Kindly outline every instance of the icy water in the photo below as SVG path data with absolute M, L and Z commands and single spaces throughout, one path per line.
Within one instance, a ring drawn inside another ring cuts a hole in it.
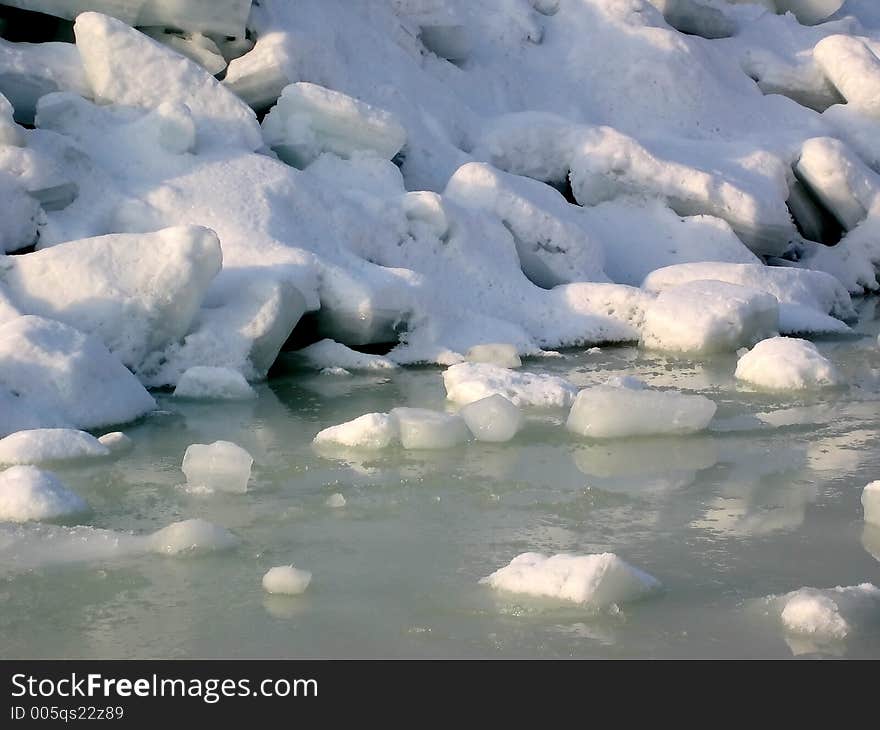
M 695 437 L 591 441 L 566 433 L 561 412 L 532 413 L 524 430 L 510 444 L 472 444 L 445 452 L 317 453 L 309 442 L 318 430 L 365 413 L 405 405 L 446 408 L 440 370 L 430 367 L 348 378 L 293 372 L 259 386 L 259 400 L 241 404 L 200 404 L 159 396 L 162 411 L 127 428 L 137 447 L 112 461 L 55 470 L 94 507 L 90 526 L 143 533 L 189 517 L 202 517 L 231 529 L 242 541 L 231 551 L 189 557 L 134 554 L 77 561 L 71 548 L 11 546 L 0 538 L 0 656 L 11 657 L 768 657 L 817 656 L 880 657 L 880 622 L 861 626 L 848 640 L 820 647 L 787 637 L 777 620 L 750 607 L 749 600 L 800 588 L 880 582 L 880 530 L 865 529 L 860 502 L 861 487 L 880 476 L 880 356 L 872 302 L 866 304 L 858 337 L 819 343 L 846 378 L 847 386 L 806 396 L 755 393 L 733 382 L 734 355 L 699 362 L 644 353 L 630 346 L 525 361 L 524 369 L 562 375 L 583 386 L 617 373 L 635 374 L 654 386 L 706 394 L 720 406 L 710 432 Z M 610 550 L 663 581 L 663 593 L 601 614 L 570 604 L 494 592 L 477 581 L 524 551 L 595 553 Z M 233 440 L 254 454 L 254 473 L 248 494 L 195 495 L 182 489 L 181 459 L 188 443 Z M 270 566 L 292 563 L 315 574 L 307 593 L 298 597 L 271 596 L 261 591 L 261 576 Z M 345 508 L 330 508 L 324 501 L 338 491 L 348 500 Z

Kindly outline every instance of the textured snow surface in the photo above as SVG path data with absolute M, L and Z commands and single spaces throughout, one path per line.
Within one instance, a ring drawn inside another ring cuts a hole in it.
M 636 600 L 658 589 L 661 585 L 654 577 L 630 565 L 613 553 L 586 555 L 557 554 L 549 557 L 541 553 L 527 552 L 517 556 L 506 566 L 499 569 L 480 581 L 498 590 L 564 600 L 600 608 Z
M 749 351 L 739 358 L 735 373 L 736 378 L 760 387 L 775 390 L 795 390 L 833 385 L 839 383 L 839 376 L 832 363 L 819 352 L 814 344 L 802 339 L 782 337 L 774 337 L 760 341 Z
M 819 643 L 844 640 L 856 634 L 867 625 L 875 624 L 880 606 L 880 589 L 868 582 L 857 585 L 822 589 L 805 587 L 780 596 L 768 596 L 764 601 L 770 612 L 777 615 L 785 631 L 798 636 L 811 639 Z
M 0 439 L 0 464 L 38 464 L 48 462 L 95 458 L 109 455 L 111 449 L 86 432 L 73 429 L 33 429 L 20 431 Z
M 14 466 L 0 472 L 0 521 L 17 522 L 52 520 L 87 511 L 89 506 L 77 495 L 65 487 L 54 475 L 31 466 Z
M 228 368 L 204 366 L 195 366 L 188 369 L 182 374 L 174 391 L 174 396 L 194 399 L 245 400 L 256 398 L 256 393 L 241 373 Z
M 459 363 L 448 368 L 442 373 L 448 399 L 460 404 L 467 404 L 494 395 L 501 395 L 516 406 L 552 407 L 563 408 L 571 404 L 578 389 L 571 383 L 560 377 L 517 371 L 487 363 Z

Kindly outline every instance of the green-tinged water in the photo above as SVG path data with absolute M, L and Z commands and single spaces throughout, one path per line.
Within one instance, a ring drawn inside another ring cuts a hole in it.
M 588 441 L 562 429 L 563 412 L 530 412 L 525 429 L 509 444 L 470 444 L 447 451 L 318 454 L 310 442 L 320 429 L 366 413 L 406 405 L 448 408 L 439 369 L 422 368 L 347 377 L 292 372 L 258 387 L 259 400 L 236 404 L 184 402 L 160 395 L 161 411 L 125 429 L 136 448 L 112 460 L 56 469 L 61 478 L 93 506 L 87 525 L 142 534 L 187 517 L 201 517 L 228 528 L 242 540 L 237 549 L 200 556 L 165 557 L 120 549 L 79 556 L 77 545 L 0 538 L 0 656 L 10 657 L 788 657 L 817 649 L 812 643 L 786 635 L 778 620 L 749 605 L 750 600 L 799 588 L 880 583 L 880 530 L 863 526 L 860 496 L 865 483 L 880 478 L 880 353 L 873 319 L 858 326 L 862 337 L 818 343 L 843 374 L 846 386 L 807 395 L 753 393 L 732 380 L 735 355 L 683 361 L 620 346 L 524 362 L 524 370 L 562 375 L 583 386 L 620 373 L 636 375 L 652 386 L 705 394 L 719 404 L 711 432 L 689 437 Z M 592 553 L 611 551 L 660 579 L 664 591 L 646 600 L 600 614 L 577 605 L 494 592 L 477 581 L 524 551 Z M 179 467 L 188 444 L 232 440 L 249 450 L 256 462 L 247 494 L 189 494 Z M 291 562 L 315 575 L 304 596 L 270 596 L 261 589 L 261 577 L 269 567 Z M 844 641 L 821 645 L 822 654 L 880 658 L 880 620 L 860 623 Z M 346 506 L 333 509 L 324 503 L 334 493 L 345 495 Z

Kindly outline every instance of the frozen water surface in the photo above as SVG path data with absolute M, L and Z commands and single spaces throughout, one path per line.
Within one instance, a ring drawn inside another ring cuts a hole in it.
M 159 411 L 124 427 L 136 447 L 102 460 L 60 464 L 55 473 L 93 510 L 80 518 L 105 548 L 81 538 L 81 558 L 71 560 L 67 526 L 7 525 L 0 531 L 0 642 L 7 657 L 257 656 L 338 657 L 711 657 L 880 656 L 880 624 L 875 603 L 857 621 L 838 600 L 840 614 L 854 630 L 806 642 L 767 607 L 767 596 L 790 596 L 807 587 L 880 585 L 880 527 L 863 521 L 862 490 L 880 476 L 880 325 L 866 311 L 854 337 L 818 340 L 817 349 L 836 367 L 842 386 L 785 393 L 759 390 L 734 380 L 735 352 L 690 359 L 624 346 L 603 346 L 600 352 L 565 350 L 559 358 L 525 358 L 520 371 L 561 377 L 578 388 L 606 383 L 614 376 L 636 376 L 650 388 L 706 396 L 719 406 L 708 430 L 700 434 L 594 440 L 565 431 L 566 409 L 523 407 L 523 428 L 509 444 L 471 441 L 448 450 L 315 448 L 311 440 L 324 428 L 403 406 L 453 413 L 439 368 L 400 368 L 336 379 L 305 370 L 278 373 L 249 401 L 196 401 L 158 393 Z M 663 589 L 613 610 L 547 597 L 497 591 L 479 581 L 524 553 L 591 555 L 610 553 L 660 581 Z M 255 458 L 248 492 L 204 495 L 181 489 L 180 462 L 188 444 L 233 441 Z M 229 531 L 239 542 L 225 550 L 184 552 L 172 558 L 128 543 L 193 518 Z M 300 597 L 266 593 L 260 580 L 271 568 L 294 563 L 319 576 Z M 821 602 L 789 609 L 787 618 L 823 613 Z M 342 493 L 345 509 L 327 508 Z

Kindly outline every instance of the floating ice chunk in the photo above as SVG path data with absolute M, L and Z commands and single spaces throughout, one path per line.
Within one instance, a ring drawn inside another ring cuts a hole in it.
M 813 49 L 813 59 L 828 79 L 853 108 L 871 117 L 880 118 L 880 59 L 861 39 L 843 35 L 832 35 L 821 40 Z
M 610 438 L 666 434 L 686 434 L 698 432 L 707 427 L 716 410 L 716 404 L 705 396 L 647 390 L 639 390 L 609 386 L 596 386 L 579 391 L 565 425 L 570 431 L 593 438 Z
M 122 432 L 110 432 L 98 438 L 99 443 L 103 445 L 112 454 L 122 453 L 132 449 L 134 445 L 132 439 Z
M 333 367 L 328 367 L 322 368 L 319 372 L 323 375 L 333 376 L 338 377 L 347 377 L 352 375 L 352 373 L 344 368 L 335 366 Z
M 256 393 L 239 372 L 228 368 L 204 366 L 195 366 L 186 370 L 181 377 L 172 395 L 179 397 L 198 399 L 241 400 L 256 398 Z
M 583 210 L 570 205 L 556 190 L 538 181 L 505 173 L 481 163 L 468 163 L 457 170 L 446 186 L 444 196 L 468 207 L 488 210 L 498 216 L 513 236 L 523 273 L 536 285 L 548 289 L 559 284 L 581 281 L 608 281 L 603 265 L 605 255 L 602 243 L 589 234 L 583 226 Z
M 148 353 L 180 338 L 186 333 L 210 283 L 221 267 L 221 250 L 216 234 L 208 229 L 195 226 L 180 226 L 146 234 L 119 234 L 72 241 L 29 254 L 10 258 L 0 264 L 4 286 L 10 297 L 22 311 L 60 320 L 98 337 L 128 366 L 138 368 Z
M 783 308 L 787 305 L 807 308 L 815 312 L 828 314 L 839 319 L 855 319 L 855 312 L 851 298 L 845 287 L 834 277 L 824 272 L 788 267 L 774 267 L 757 264 L 739 264 L 708 262 L 678 264 L 658 269 L 647 276 L 642 287 L 649 292 L 659 293 L 668 288 L 697 280 L 715 280 L 743 286 L 772 294 L 780 303 L 781 320 Z M 781 321 L 782 332 L 786 330 Z
M 783 595 L 770 595 L 762 602 L 772 613 L 778 616 L 785 630 L 793 634 L 807 637 L 820 643 L 838 641 L 848 638 L 869 624 L 875 622 L 880 603 L 880 589 L 868 582 L 857 585 L 824 589 L 805 587 Z
M 39 226 L 43 219 L 38 201 L 25 190 L 14 177 L 0 170 L 0 195 L 3 205 L 0 217 L 0 254 L 11 252 L 33 245 L 39 239 Z
M 307 571 L 296 568 L 292 565 L 274 567 L 265 573 L 262 579 L 262 586 L 266 592 L 273 594 L 298 595 L 304 593 L 312 579 L 312 573 Z
M 318 445 L 335 445 L 347 447 L 371 449 L 379 449 L 386 448 L 397 440 L 399 435 L 397 420 L 392 416 L 386 413 L 368 413 L 345 423 L 327 428 L 319 432 L 313 442 Z
M 251 455 L 244 449 L 233 443 L 221 440 L 210 444 L 192 444 L 186 450 L 181 468 L 186 475 L 189 488 L 207 488 L 211 490 L 242 493 L 246 492 L 253 462 Z
M 222 36 L 244 37 L 246 24 L 252 0 L 35 0 L 7 0 L 4 4 L 72 20 L 86 11 L 94 10 L 106 13 L 131 26 L 161 26 L 216 34 Z
M 57 91 L 70 91 L 85 97 L 91 96 L 91 90 L 78 52 L 74 45 L 60 42 L 38 43 L 11 43 L 0 39 L 0 92 L 7 97 L 14 108 L 15 119 L 20 123 L 33 124 L 38 99 L 45 95 Z
M 572 403 L 577 392 L 577 388 L 565 379 L 556 376 L 519 372 L 485 363 L 459 363 L 448 368 L 443 374 L 448 399 L 460 404 L 467 404 L 487 397 L 494 394 L 502 395 L 517 407 L 525 407 L 529 406 L 562 408 L 567 407 Z
M 301 357 L 310 367 L 322 370 L 328 368 L 342 368 L 348 371 L 357 370 L 383 370 L 394 369 L 398 366 L 386 357 L 358 352 L 340 343 L 330 339 L 324 339 L 296 352 L 297 356 Z
M 69 490 L 53 475 L 31 466 L 14 466 L 0 473 L 0 521 L 20 522 L 50 520 L 87 511 L 89 506 L 77 495 Z
M 496 589 L 516 593 L 561 599 L 600 608 L 637 600 L 660 588 L 660 583 L 652 576 L 630 565 L 613 553 L 585 555 L 558 554 L 549 557 L 543 554 L 530 552 L 518 555 L 511 562 L 480 581 Z
M 796 390 L 829 386 L 838 383 L 839 377 L 835 368 L 829 360 L 821 355 L 814 344 L 806 340 L 784 337 L 773 337 L 759 342 L 738 360 L 735 374 L 736 378 L 760 387 L 776 390 Z
M 0 436 L 23 429 L 45 427 L 66 427 L 95 428 L 130 421 L 154 409 L 155 401 L 133 375 L 97 340 L 61 323 L 33 316 L 22 316 L 0 325 Z
M 238 544 L 238 538 L 226 529 L 202 519 L 196 518 L 173 523 L 159 530 L 147 537 L 148 546 L 150 551 L 167 555 L 176 555 L 184 553 L 200 553 L 228 549 Z
M 152 109 L 164 102 L 185 103 L 192 112 L 199 131 L 199 148 L 205 143 L 255 150 L 264 145 L 255 113 L 203 68 L 116 19 L 93 12 L 85 12 L 78 16 L 74 27 L 77 44 L 94 97 L 99 103 L 116 104 Z
M 775 335 L 779 327 L 779 305 L 773 295 L 754 289 L 718 281 L 691 281 L 676 287 L 665 289 L 645 311 L 641 339 L 642 346 L 653 349 L 689 352 L 708 352 L 733 351 L 742 346 L 749 346 L 762 339 Z
M 406 449 L 443 449 L 450 448 L 468 441 L 470 434 L 463 419 L 459 416 L 421 408 L 394 408 L 390 414 L 397 422 L 402 446 Z
M 33 429 L 20 431 L 0 439 L 0 464 L 38 464 L 109 456 L 110 450 L 97 439 L 86 432 L 73 429 L 53 429 Z
M 804 183 L 819 199 L 846 230 L 852 230 L 865 219 L 874 201 L 880 193 L 880 179 L 845 145 L 837 139 L 824 137 L 810 139 L 805 142 L 796 166 L 796 171 Z
M 476 440 L 490 442 L 506 442 L 513 438 L 521 427 L 523 419 L 521 411 L 506 398 L 500 395 L 496 394 L 465 405 L 458 413 L 464 420 L 468 428 Z
M 311 83 L 299 82 L 286 87 L 277 103 L 263 121 L 263 131 L 266 142 L 289 164 L 302 168 L 316 159 L 321 152 L 331 152 L 345 159 L 358 151 L 370 151 L 386 159 L 392 159 L 406 142 L 406 132 L 390 113 L 338 92 Z
M 482 344 L 471 347 L 465 355 L 465 360 L 469 362 L 494 364 L 499 367 L 508 368 L 517 368 L 521 367 L 522 363 L 516 349 L 513 345 L 505 344 Z
M 345 498 L 341 493 L 335 493 L 330 495 L 325 502 L 325 505 L 331 508 L 338 509 L 346 506 L 347 502 Z
M 861 497 L 861 501 L 864 511 L 864 522 L 880 526 L 880 481 L 875 481 L 868 484 L 863 490 Z

